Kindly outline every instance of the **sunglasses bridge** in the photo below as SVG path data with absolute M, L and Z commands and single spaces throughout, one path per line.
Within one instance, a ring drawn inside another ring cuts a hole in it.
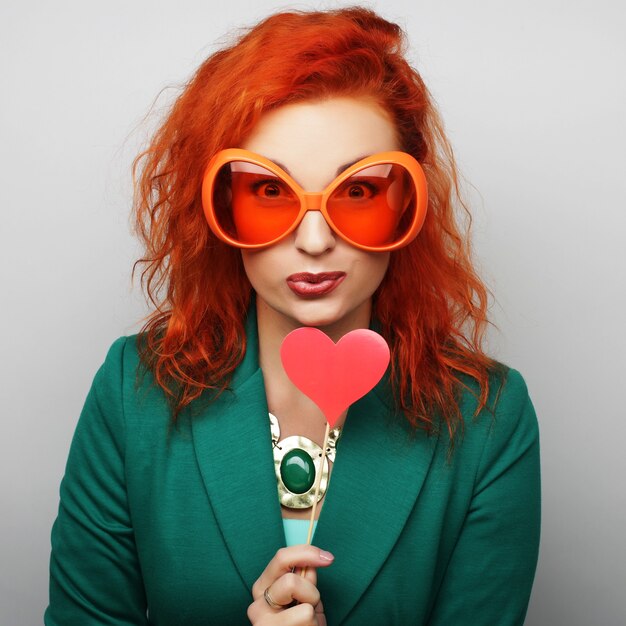
M 321 211 L 323 193 L 319 192 L 303 192 L 302 196 L 304 201 L 302 202 L 305 211 Z

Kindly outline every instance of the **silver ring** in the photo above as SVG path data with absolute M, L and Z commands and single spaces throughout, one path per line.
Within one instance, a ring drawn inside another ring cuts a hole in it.
M 289 604 L 285 605 L 282 605 L 275 602 L 271 597 L 269 591 L 269 587 L 265 589 L 264 594 L 264 598 L 268 605 L 273 609 L 277 609 L 281 610 L 289 606 Z

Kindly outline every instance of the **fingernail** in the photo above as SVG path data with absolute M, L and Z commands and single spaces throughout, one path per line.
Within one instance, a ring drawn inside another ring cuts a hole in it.
M 334 555 L 328 551 L 320 550 L 319 555 L 320 559 L 327 561 L 333 561 L 334 559 Z

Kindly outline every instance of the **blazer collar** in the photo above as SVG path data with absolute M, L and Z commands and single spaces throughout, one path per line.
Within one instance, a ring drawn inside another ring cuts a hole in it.
M 318 583 L 330 623 L 339 624 L 356 604 L 392 550 L 414 505 L 431 463 L 436 443 L 436 436 L 428 437 L 420 432 L 411 436 L 399 416 L 391 417 L 388 383 L 384 378 L 377 387 L 350 408 L 340 441 L 329 487 L 314 538 L 314 544 L 333 553 L 336 558 L 330 567 L 318 570 Z M 209 500 L 233 562 L 246 586 L 250 589 L 277 550 L 285 545 L 280 506 L 278 501 L 263 375 L 258 364 L 258 341 L 255 310 L 253 304 L 246 323 L 247 345 L 246 354 L 233 379 L 231 387 L 191 420 L 195 451 Z

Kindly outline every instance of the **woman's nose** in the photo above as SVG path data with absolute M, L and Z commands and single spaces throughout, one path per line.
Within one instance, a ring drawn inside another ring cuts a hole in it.
M 307 211 L 295 232 L 295 245 L 299 250 L 308 254 L 316 256 L 333 249 L 336 243 L 336 238 L 335 234 L 329 226 L 321 212 L 316 210 Z

